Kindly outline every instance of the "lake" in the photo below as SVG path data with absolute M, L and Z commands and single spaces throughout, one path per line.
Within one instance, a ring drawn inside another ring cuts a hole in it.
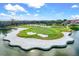
M 4 41 L 3 39 L 6 35 L 8 33 L 12 31 L 13 30 L 7 29 L 5 30 L 0 30 L 0 56 L 78 56 L 79 54 L 79 31 L 77 31 L 73 32 L 72 38 L 75 40 L 73 44 L 68 44 L 68 46 L 64 48 L 52 48 L 51 50 L 47 51 L 40 50 L 38 49 L 34 49 L 29 51 L 25 51 L 21 49 L 18 47 L 13 47 L 9 46 L 9 42 L 8 41 Z

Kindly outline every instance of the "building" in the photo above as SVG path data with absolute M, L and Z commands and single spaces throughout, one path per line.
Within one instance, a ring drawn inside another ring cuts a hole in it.
M 63 23 L 64 25 L 71 24 L 79 24 L 79 19 L 75 19 L 71 20 L 67 20 L 64 22 Z

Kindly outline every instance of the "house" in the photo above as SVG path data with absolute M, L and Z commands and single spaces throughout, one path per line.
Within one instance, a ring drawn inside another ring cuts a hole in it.
M 67 20 L 61 24 L 67 25 L 70 24 L 79 24 L 79 19 L 75 19 L 71 20 Z

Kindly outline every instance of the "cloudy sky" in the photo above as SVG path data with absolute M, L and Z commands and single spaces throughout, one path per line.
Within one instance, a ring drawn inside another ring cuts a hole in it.
M 79 4 L 77 3 L 0 3 L 0 20 L 9 20 L 13 18 L 17 20 L 50 20 L 65 19 L 78 19 L 79 17 Z

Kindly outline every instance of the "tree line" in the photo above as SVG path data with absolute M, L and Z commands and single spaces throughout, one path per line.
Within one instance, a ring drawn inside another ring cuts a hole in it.
M 48 25 L 57 24 L 61 24 L 68 19 L 63 19 L 65 20 L 48 20 L 50 21 L 46 20 L 36 21 L 25 21 L 27 20 L 21 21 L 17 21 L 13 20 L 9 21 L 0 21 L 0 27 L 11 25 L 17 25 L 15 26 L 22 24 L 44 24 Z

